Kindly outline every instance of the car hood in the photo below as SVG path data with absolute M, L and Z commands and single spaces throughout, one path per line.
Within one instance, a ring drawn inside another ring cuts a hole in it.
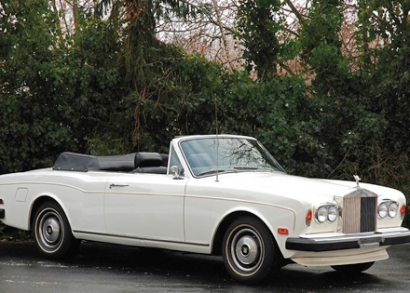
M 220 174 L 218 180 L 221 188 L 232 189 L 247 193 L 258 194 L 273 195 L 277 197 L 291 198 L 296 200 L 310 202 L 329 202 L 333 201 L 335 197 L 342 197 L 357 190 L 357 182 L 351 181 L 329 180 L 300 177 L 278 172 L 264 173 L 266 172 L 239 172 L 237 173 Z M 364 183 L 360 183 L 360 187 L 371 191 L 380 196 L 393 193 L 397 191 L 385 187 Z M 208 180 L 215 180 L 215 175 L 212 179 L 208 178 Z

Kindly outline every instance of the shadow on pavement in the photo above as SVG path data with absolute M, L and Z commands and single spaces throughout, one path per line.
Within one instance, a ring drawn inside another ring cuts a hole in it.
M 329 267 L 322 267 L 308 268 L 293 264 L 286 266 L 276 274 L 269 277 L 263 285 L 250 287 L 242 285 L 232 280 L 226 271 L 221 257 L 199 255 L 123 246 L 87 242 L 83 242 L 77 254 L 70 259 L 59 261 L 44 259 L 36 249 L 33 243 L 27 242 L 25 243 L 10 243 L 0 244 L 0 262 L 15 261 L 26 261 L 34 263 L 44 263 L 64 266 L 73 269 L 79 268 L 84 271 L 97 268 L 107 274 L 125 274 L 135 280 L 146 280 L 152 277 L 155 281 L 162 280 L 165 287 L 170 283 L 181 288 L 194 288 L 199 285 L 202 291 L 225 292 L 325 292 L 333 291 L 338 292 L 363 291 L 388 291 L 394 287 L 394 282 L 382 279 L 372 273 L 373 267 L 367 273 L 363 273 L 353 276 L 344 276 L 334 271 Z

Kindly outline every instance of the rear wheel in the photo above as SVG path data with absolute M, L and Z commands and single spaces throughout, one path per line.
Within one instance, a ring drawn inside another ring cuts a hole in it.
M 332 268 L 338 272 L 345 274 L 354 274 L 362 272 L 370 268 L 374 263 L 375 262 L 366 262 L 368 263 L 351 264 L 347 265 L 331 266 Z
M 56 202 L 48 201 L 41 205 L 37 210 L 34 219 L 34 223 L 33 232 L 36 245 L 40 252 L 46 256 L 52 258 L 62 258 L 71 254 L 79 245 L 80 241 L 74 238 L 71 232 L 71 228 L 67 219 L 62 209 Z
M 278 260 L 281 257 L 274 238 L 267 227 L 258 219 L 251 217 L 244 217 L 236 220 L 228 227 L 223 240 L 223 248 L 222 253 L 225 266 L 230 275 L 235 279 L 243 283 L 252 284 L 263 281 L 268 274 L 280 268 Z

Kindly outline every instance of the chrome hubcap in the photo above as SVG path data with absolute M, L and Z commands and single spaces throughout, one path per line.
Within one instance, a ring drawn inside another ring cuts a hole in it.
M 232 259 L 236 266 L 243 271 L 249 272 L 254 270 L 258 268 L 262 261 L 264 257 L 264 251 L 262 242 L 260 236 L 253 229 L 245 228 L 247 229 L 242 229 L 236 233 L 232 240 L 230 247 Z
M 42 245 L 45 249 L 52 250 L 58 247 L 60 243 L 62 231 L 61 230 L 61 220 L 58 214 L 53 211 L 48 211 L 43 215 L 41 219 L 38 227 L 39 237 Z
M 251 237 L 246 235 L 239 239 L 236 244 L 235 247 L 237 257 L 240 262 L 247 265 L 253 263 L 257 258 L 259 254 L 259 248 L 257 242 Z

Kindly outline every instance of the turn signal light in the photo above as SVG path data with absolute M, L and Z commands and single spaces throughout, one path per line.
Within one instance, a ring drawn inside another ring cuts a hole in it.
M 3 199 L 0 199 L 0 204 L 4 204 L 4 203 Z
M 402 205 L 401 210 L 400 208 L 400 212 L 401 216 L 404 216 L 406 213 L 407 208 L 406 205 Z
M 308 210 L 307 214 L 306 215 L 306 225 L 309 226 L 310 226 L 313 216 L 312 210 Z
M 288 229 L 284 228 L 278 228 L 278 234 L 283 235 L 288 235 L 289 234 Z

